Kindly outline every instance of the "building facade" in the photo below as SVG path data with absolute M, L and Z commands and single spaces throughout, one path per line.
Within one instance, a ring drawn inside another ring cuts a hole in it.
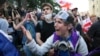
M 97 15 L 95 16 L 100 16 L 100 0 L 89 0 L 89 11 L 90 15 L 93 14 Z

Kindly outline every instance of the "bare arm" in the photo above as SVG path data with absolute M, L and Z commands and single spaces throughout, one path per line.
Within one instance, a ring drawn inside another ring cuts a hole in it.
M 32 37 L 31 33 L 27 30 L 26 30 L 24 26 L 20 25 L 22 26 L 20 26 L 23 32 L 26 36 L 28 41 L 28 43 L 32 41 Z
M 21 28 L 23 32 L 26 36 L 27 40 L 27 43 L 25 44 L 32 52 L 33 53 L 38 54 L 36 55 L 42 56 L 47 52 L 49 51 L 52 46 L 53 42 L 53 39 L 54 35 L 50 36 L 46 41 L 45 43 L 40 46 L 41 45 L 36 44 L 35 40 L 32 38 L 31 33 L 27 30 L 26 30 L 24 26 L 21 26 Z
M 23 25 L 26 20 L 25 18 L 24 20 L 23 20 L 18 24 L 16 25 L 14 21 L 13 24 L 14 29 L 18 30 L 21 26 L 22 25 Z
M 42 45 L 43 43 L 43 41 L 41 39 L 41 35 L 38 31 L 38 33 L 36 33 L 36 40 L 39 45 Z
M 24 23 L 27 19 L 28 15 L 27 13 L 25 17 L 19 24 L 15 25 L 17 24 L 13 23 L 14 29 L 16 29 L 16 30 L 20 28 Z M 20 17 L 20 15 L 15 15 L 18 17 Z M 19 14 L 18 11 L 17 13 Z
M 12 8 L 12 19 L 14 20 L 15 19 L 14 14 L 14 10 Z

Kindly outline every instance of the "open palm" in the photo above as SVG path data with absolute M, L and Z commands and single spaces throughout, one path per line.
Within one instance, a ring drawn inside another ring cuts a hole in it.
M 32 37 L 31 33 L 27 30 L 26 30 L 24 26 L 21 26 L 21 28 L 28 41 L 28 42 L 32 41 Z

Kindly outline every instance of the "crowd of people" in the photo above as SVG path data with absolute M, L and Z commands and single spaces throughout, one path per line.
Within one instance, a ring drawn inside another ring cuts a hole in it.
M 14 9 L 9 6 L 7 8 L 6 6 L 6 0 L 0 0 L 0 56 L 99 56 L 100 52 L 100 32 L 100 18 L 95 15 L 82 15 L 78 14 L 78 8 L 74 8 L 66 11 L 65 10 L 61 10 L 56 14 L 53 10 L 53 6 L 49 3 L 43 3 L 41 7 L 41 12 L 37 12 L 39 11 L 35 9 L 29 9 L 31 8 L 26 9 L 22 7 L 17 9 Z M 5 11 L 8 15 L 6 17 L 5 15 Z M 8 11 L 4 10 L 5 6 L 7 9 L 7 10 Z M 94 51 L 95 49 L 95 53 Z

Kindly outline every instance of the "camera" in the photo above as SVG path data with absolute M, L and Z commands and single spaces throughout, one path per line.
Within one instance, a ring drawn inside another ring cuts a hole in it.
M 69 45 L 71 44 L 67 41 L 68 42 L 64 41 L 59 41 L 61 42 L 56 43 L 55 42 L 53 46 L 55 50 L 68 51 L 66 50 L 71 51 L 74 49 Z

